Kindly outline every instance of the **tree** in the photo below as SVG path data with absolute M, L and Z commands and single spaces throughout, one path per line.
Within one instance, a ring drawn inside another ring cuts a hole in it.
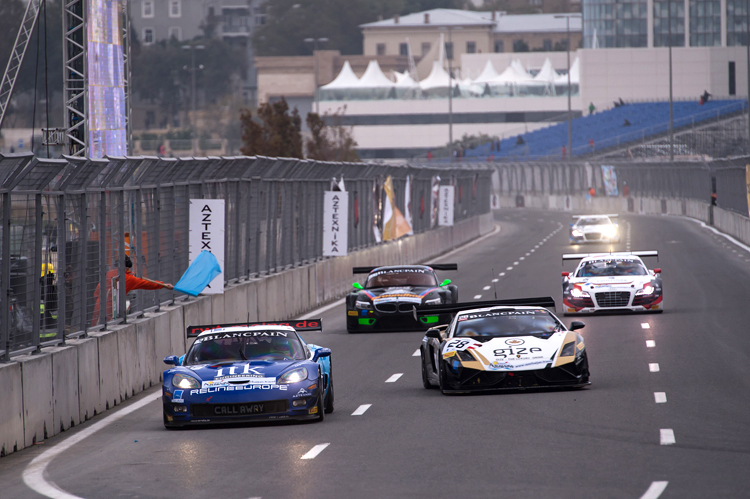
M 243 155 L 252 156 L 258 156 L 302 158 L 301 119 L 296 108 L 290 112 L 286 100 L 282 99 L 273 103 L 265 103 L 259 106 L 256 120 L 250 110 L 242 109 L 240 116 L 243 146 L 239 149 Z
M 341 124 L 341 115 L 338 111 L 332 115 L 326 115 L 322 117 L 316 113 L 309 113 L 306 119 L 307 125 L 311 132 L 311 138 L 306 140 L 307 158 L 322 161 L 355 162 L 360 160 L 356 150 L 357 142 L 351 137 L 351 130 Z M 333 125 L 328 125 L 327 122 L 333 122 Z
M 436 8 L 455 8 L 464 4 L 464 0 L 268 0 L 267 5 L 267 22 L 253 34 L 253 44 L 259 56 L 309 55 L 314 47 L 305 43 L 303 39 L 325 37 L 330 40 L 320 49 L 338 50 L 343 54 L 362 54 L 362 34 L 359 25 L 378 20 L 379 16 L 386 19 L 398 14 L 404 15 L 409 13 Z

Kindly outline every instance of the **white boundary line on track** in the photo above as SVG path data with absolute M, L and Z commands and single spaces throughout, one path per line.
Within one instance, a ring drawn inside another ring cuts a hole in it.
M 703 228 L 715 233 L 717 235 L 721 236 L 725 238 L 737 246 L 750 253 L 750 246 L 748 246 L 734 238 L 734 237 L 724 233 L 713 227 L 706 224 L 705 222 L 688 217 L 684 216 L 678 216 L 680 218 L 692 221 L 699 224 Z
M 640 499 L 658 499 L 664 491 L 668 485 L 668 481 L 653 481 L 645 493 L 641 497 Z
M 319 444 L 315 446 L 309 451 L 304 455 L 300 458 L 305 460 L 310 459 L 314 459 L 318 455 L 326 448 L 331 444 L 329 443 L 325 443 L 323 444 Z
M 55 445 L 32 460 L 23 472 L 23 481 L 30 488 L 36 492 L 52 499 L 84 499 L 78 496 L 68 493 L 59 488 L 53 483 L 45 479 L 44 473 L 48 465 L 54 458 L 82 440 L 88 437 L 133 412 L 162 397 L 161 389 L 136 402 L 111 414 L 100 421 Z
M 492 231 L 463 245 L 458 247 L 443 255 L 429 261 L 434 262 L 447 258 L 457 252 L 465 249 L 475 244 L 480 242 L 489 237 L 495 235 L 500 232 L 500 225 L 495 224 L 495 229 Z M 296 320 L 303 320 L 317 317 L 320 314 L 335 307 L 344 303 L 346 298 L 342 298 L 323 306 L 295 319 Z

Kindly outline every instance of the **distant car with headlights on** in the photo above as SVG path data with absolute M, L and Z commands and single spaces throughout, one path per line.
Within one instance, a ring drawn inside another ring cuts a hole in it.
M 613 221 L 617 219 L 619 215 L 613 214 L 607 215 L 579 215 L 573 216 L 575 222 L 570 224 L 569 236 L 571 244 L 591 243 L 616 243 L 620 242 L 620 238 L 619 225 Z
M 347 324 L 347 331 L 351 333 L 379 331 L 406 331 L 423 330 L 447 320 L 448 316 L 441 317 L 437 314 L 421 316 L 417 322 L 413 318 L 413 309 L 418 306 L 438 306 L 458 302 L 458 289 L 448 278 L 440 282 L 434 270 L 457 270 L 457 264 L 434 264 L 432 265 L 404 265 L 377 267 L 354 267 L 353 274 L 368 274 L 363 285 L 358 282 L 353 283 L 354 291 L 346 296 Z
M 334 389 L 329 349 L 305 342 L 297 332 L 321 330 L 321 320 L 315 319 L 277 323 L 252 323 L 194 326 L 187 327 L 188 337 L 194 337 L 195 341 L 184 356 L 167 356 L 163 362 L 174 366 L 163 373 L 163 406 L 164 426 L 169 429 L 187 426 L 225 423 L 288 420 L 321 420 L 334 409 Z
M 563 262 L 571 260 L 581 260 L 573 272 L 562 272 L 562 285 L 564 310 L 565 314 L 582 314 L 602 312 L 628 311 L 637 312 L 662 312 L 664 308 L 661 268 L 649 270 L 640 257 L 658 257 L 658 251 L 636 251 L 628 252 L 573 254 L 563 254 Z
M 590 385 L 588 359 L 583 337 L 575 331 L 584 327 L 584 322 L 573 321 L 569 329 L 546 307 L 554 308 L 554 300 L 548 297 L 455 304 L 441 309 L 456 314 L 451 323 L 427 330 L 420 347 L 424 388 L 440 388 L 443 393 L 479 392 L 564 387 L 584 387 Z M 417 315 L 425 312 L 418 310 Z

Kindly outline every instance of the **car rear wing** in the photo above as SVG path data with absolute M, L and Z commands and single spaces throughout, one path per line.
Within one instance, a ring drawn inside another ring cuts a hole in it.
M 572 215 L 572 219 L 577 219 L 585 217 L 600 216 L 605 216 L 611 218 L 619 218 L 619 214 L 589 214 L 585 215 Z
M 413 315 L 416 321 L 419 316 L 442 314 L 455 314 L 462 311 L 475 309 L 497 307 L 535 306 L 555 309 L 555 300 L 551 297 L 533 297 L 531 298 L 524 298 L 484 301 L 469 302 L 438 306 L 426 306 L 414 307 Z
M 458 270 L 457 263 L 450 263 L 448 264 L 426 264 L 425 266 L 431 267 L 433 270 L 448 271 L 454 271 Z M 355 274 L 368 274 L 374 270 L 381 267 L 385 267 L 385 264 L 380 266 L 362 267 L 354 267 L 352 272 Z
M 658 251 L 654 250 L 650 250 L 646 251 L 616 252 L 602 253 L 587 253 L 565 254 L 562 255 L 563 262 L 567 260 L 580 260 L 589 257 L 605 257 L 609 256 L 614 257 L 625 257 L 629 256 L 648 257 L 656 257 L 658 262 Z
M 202 333 L 213 329 L 233 327 L 268 326 L 291 326 L 297 331 L 322 331 L 322 319 L 309 319 L 305 320 L 280 321 L 276 322 L 272 321 L 268 322 L 249 322 L 226 324 L 204 325 L 194 325 L 188 326 L 186 331 L 188 339 L 196 337 Z

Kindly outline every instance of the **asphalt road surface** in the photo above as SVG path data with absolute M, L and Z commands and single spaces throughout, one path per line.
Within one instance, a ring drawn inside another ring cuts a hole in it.
M 59 453 L 33 484 L 50 487 L 50 497 L 126 498 L 406 498 L 463 497 L 522 498 L 666 498 L 749 497 L 750 484 L 750 252 L 688 219 L 626 215 L 620 219 L 623 238 L 613 249 L 659 250 L 659 261 L 646 264 L 663 269 L 665 313 L 584 317 L 592 385 L 588 389 L 482 395 L 445 396 L 422 387 L 419 360 L 414 354 L 420 345 L 421 333 L 346 334 L 343 303 L 321 313 L 325 332 L 305 335 L 308 341 L 332 348 L 336 409 L 321 423 L 267 424 L 179 431 L 164 430 L 157 387 L 123 404 L 121 411 L 151 396 L 151 401 Z M 498 233 L 441 260 L 458 263 L 459 272 L 439 272 L 459 285 L 461 302 L 499 297 L 553 296 L 561 309 L 561 270 L 573 270 L 574 262 L 561 263 L 563 252 L 607 250 L 610 245 L 573 247 L 568 244 L 569 215 L 530 210 L 497 212 Z M 23 482 L 22 474 L 33 459 L 109 417 L 110 412 L 34 447 L 0 459 L 0 498 L 42 497 Z

